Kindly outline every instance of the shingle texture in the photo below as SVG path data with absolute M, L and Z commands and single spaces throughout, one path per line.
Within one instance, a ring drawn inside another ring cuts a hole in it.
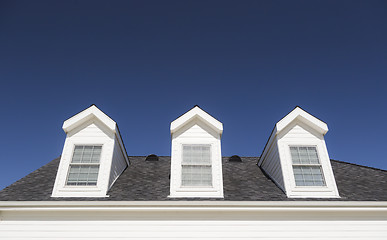
M 51 195 L 59 162 L 59 158 L 52 161 L 11 185 L 0 191 L 0 201 L 69 201 L 73 200 L 102 201 L 158 201 L 162 200 L 171 201 L 191 200 L 238 201 L 296 201 L 300 200 L 327 201 L 387 201 L 387 171 L 331 160 L 334 173 L 341 198 L 337 199 L 289 199 L 256 164 L 258 157 L 242 157 L 242 162 L 228 162 L 229 157 L 223 157 L 223 169 L 224 199 L 168 198 L 169 193 L 170 157 L 159 157 L 159 161 L 145 161 L 145 157 L 129 157 L 131 164 L 116 181 L 108 193 L 109 197 L 105 198 L 52 198 Z

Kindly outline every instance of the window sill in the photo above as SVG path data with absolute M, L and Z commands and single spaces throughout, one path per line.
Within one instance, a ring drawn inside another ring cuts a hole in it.
M 95 187 L 83 187 L 85 186 L 79 187 L 71 187 L 67 186 L 63 188 L 58 190 L 60 192 L 99 192 L 102 190 L 100 189 L 99 188 L 94 186 Z
M 217 190 L 215 188 L 211 187 L 181 187 L 177 189 L 176 192 L 217 192 Z
M 179 188 L 177 189 L 168 196 L 168 198 L 223 198 L 223 194 L 219 189 L 211 188 L 199 188 L 195 187 L 197 188 Z
M 299 186 L 295 186 L 297 187 L 293 187 L 292 192 L 333 192 L 333 189 L 329 188 L 326 186 L 322 187 L 314 186 L 309 186 L 305 187 Z

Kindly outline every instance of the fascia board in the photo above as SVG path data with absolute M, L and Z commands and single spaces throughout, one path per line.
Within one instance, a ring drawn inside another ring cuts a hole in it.
M 175 132 L 194 118 L 197 117 L 199 118 L 206 123 L 217 132 L 217 133 L 222 134 L 223 130 L 223 124 L 207 113 L 198 107 L 195 107 L 180 117 L 175 120 L 171 123 L 170 128 L 171 133 Z
M 0 210 L 4 210 L 8 208 L 36 208 L 69 207 L 77 207 L 81 208 L 96 207 L 102 207 L 111 208 L 116 207 L 120 208 L 125 207 L 133 207 L 137 208 L 148 207 L 192 207 L 215 208 L 238 207 L 248 208 L 253 207 L 260 207 L 264 208 L 273 207 L 273 208 L 280 207 L 309 207 L 311 208 L 320 207 L 324 208 L 329 207 L 356 208 L 386 208 L 387 211 L 387 201 L 229 201 L 225 202 L 221 201 L 217 202 L 211 201 L 200 201 L 196 202 L 188 201 L 178 201 L 174 202 L 168 201 L 92 201 L 0 201 Z
M 328 128 L 327 124 L 318 119 L 300 108 L 296 107 L 298 108 L 295 109 L 276 124 L 276 130 L 277 134 L 287 127 L 290 124 L 294 121 L 297 120 L 301 121 L 308 125 L 314 129 L 318 132 L 324 135 L 328 132 Z
M 66 134 L 72 130 L 83 123 L 93 118 L 96 118 L 105 125 L 113 132 L 116 132 L 116 122 L 114 121 L 99 109 L 95 106 L 93 105 L 85 110 L 70 118 L 65 121 L 64 122 L 62 127 Z
M 143 203 L 136 205 L 119 205 L 110 203 L 110 205 L 89 204 L 67 205 L 15 206 L 3 207 L 0 201 L 0 220 L 11 220 L 50 221 L 54 219 L 59 220 L 71 220 L 75 221 L 80 220 L 84 221 L 107 220 L 128 220 L 132 221 L 145 220 L 149 221 L 172 220 L 199 220 L 203 221 L 208 220 L 212 221 L 227 220 L 235 220 L 239 221 L 248 220 L 260 221 L 275 220 L 283 221 L 306 220 L 320 220 L 329 221 L 346 220 L 385 221 L 387 217 L 387 203 L 385 202 L 381 205 L 376 205 L 368 203 L 364 204 L 345 205 L 341 204 L 335 205 L 330 204 L 326 205 L 319 204 L 315 205 L 309 202 L 305 202 L 300 205 L 294 204 L 274 204 L 269 202 L 268 204 L 239 204 L 242 202 L 229 203 L 216 205 L 199 202 L 194 204 L 183 203 L 177 204 L 158 204 L 152 203 L 148 205 Z

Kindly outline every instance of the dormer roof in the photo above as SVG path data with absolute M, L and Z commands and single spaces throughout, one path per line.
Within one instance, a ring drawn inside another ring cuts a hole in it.
M 65 121 L 64 122 L 62 127 L 66 134 L 87 121 L 88 121 L 94 118 L 98 120 L 102 123 L 110 130 L 115 133 L 117 133 L 117 126 L 116 122 L 112 120 L 112 119 L 93 104 L 91 106 L 75 115 Z
M 109 130 L 116 135 L 118 141 L 123 151 L 125 157 L 125 161 L 129 164 L 129 161 L 127 157 L 127 152 L 123 141 L 117 124 L 115 121 L 102 111 L 93 103 L 91 106 L 85 109 L 64 121 L 62 128 L 66 134 L 90 120 L 94 119 L 101 123 Z
M 298 106 L 297 105 L 294 109 L 283 118 L 275 125 L 274 134 L 277 134 L 287 127 L 287 126 L 293 122 L 293 121 L 298 120 L 306 124 L 318 132 L 324 135 L 328 132 L 328 127 L 326 123 L 315 117 Z
M 197 118 L 204 122 L 205 123 L 219 134 L 221 135 L 223 131 L 223 124 L 219 121 L 203 110 L 197 105 L 196 105 L 190 110 L 182 115 L 171 123 L 170 128 L 171 134 L 175 133 L 178 130 L 192 120 L 196 118 Z

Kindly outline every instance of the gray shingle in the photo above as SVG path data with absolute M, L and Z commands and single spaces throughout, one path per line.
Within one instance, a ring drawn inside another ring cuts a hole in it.
M 229 162 L 227 157 L 223 157 L 223 171 L 224 199 L 182 198 L 174 199 L 168 197 L 169 193 L 170 157 L 161 156 L 158 161 L 145 161 L 145 157 L 129 157 L 131 164 L 117 180 L 108 193 L 109 198 L 52 198 L 51 194 L 60 158 L 55 159 L 47 164 L 11 185 L 0 191 L 0 201 L 68 201 L 72 200 L 103 201 L 158 201 L 163 200 L 170 201 L 189 200 L 240 201 L 295 201 L 299 200 L 330 201 L 334 200 L 345 201 L 387 201 L 387 171 L 331 160 L 334 173 L 341 198 L 337 199 L 288 199 L 284 193 L 272 182 L 256 164 L 258 157 L 242 157 L 242 162 Z

